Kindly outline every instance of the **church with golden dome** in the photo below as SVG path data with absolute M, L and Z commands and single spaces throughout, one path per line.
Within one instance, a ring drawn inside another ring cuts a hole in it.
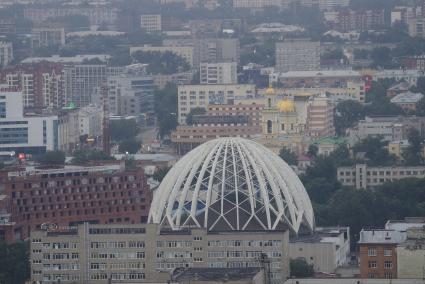
M 277 152 L 283 147 L 287 147 L 296 152 L 302 153 L 308 145 L 312 138 L 334 134 L 333 123 L 333 105 L 325 95 L 321 96 L 315 96 L 307 92 L 303 92 L 298 95 L 291 95 L 285 94 L 282 90 L 279 92 L 271 86 L 264 91 L 264 107 L 262 113 L 262 136 L 259 142 Z

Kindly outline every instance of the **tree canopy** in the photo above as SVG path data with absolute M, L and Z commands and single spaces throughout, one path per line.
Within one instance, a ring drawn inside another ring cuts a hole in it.
M 46 153 L 36 157 L 35 160 L 40 163 L 42 164 L 51 165 L 63 165 L 65 162 L 65 153 L 64 153 L 60 151 L 48 151 Z
M 302 278 L 312 277 L 314 274 L 314 269 L 312 264 L 308 264 L 304 258 L 298 258 L 294 259 L 290 259 L 290 275 L 291 277 Z
M 25 242 L 18 242 L 8 245 L 4 241 L 0 240 L 0 283 L 11 283 L 22 284 L 30 278 L 30 248 L 29 243 Z
M 197 115 L 201 115 L 206 114 L 206 110 L 205 108 L 197 107 L 192 109 L 191 110 L 187 116 L 186 119 L 186 124 L 189 125 L 193 125 L 193 116 Z
M 178 124 L 177 119 L 177 88 L 175 85 L 169 84 L 163 89 L 159 90 L 155 90 L 155 111 L 157 118 L 160 138 L 170 134 L 176 128 Z
M 287 164 L 292 165 L 297 165 L 298 160 L 296 154 L 290 150 L 286 148 L 282 148 L 279 153 L 279 155 Z
M 134 60 L 140 63 L 148 64 L 147 68 L 147 72 L 151 74 L 172 74 L 190 70 L 190 65 L 186 60 L 180 56 L 172 52 L 150 52 L 138 51 L 134 53 L 133 52 L 132 56 Z
M 132 138 L 136 136 L 139 132 L 139 127 L 138 129 L 137 123 L 135 119 L 123 119 L 119 120 L 111 120 L 110 123 L 110 136 L 112 140 L 116 141 L 120 141 Z

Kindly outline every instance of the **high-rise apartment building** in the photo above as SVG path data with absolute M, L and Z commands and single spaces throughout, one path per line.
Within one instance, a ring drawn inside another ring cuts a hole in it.
M 158 32 L 162 30 L 162 26 L 161 15 L 159 14 L 144 14 L 146 15 L 141 15 L 141 26 L 140 24 L 141 29 L 146 31 L 147 32 Z
M 210 38 L 208 39 L 200 39 L 195 41 L 195 58 L 198 62 L 194 61 L 196 67 L 197 63 L 208 62 L 212 63 L 223 62 L 240 62 L 240 48 L 239 39 L 235 38 Z
M 200 63 L 200 84 L 237 84 L 237 62 L 223 62 L 219 63 Z
M 1 42 L 0 40 L 0 67 L 6 67 L 13 59 L 13 48 L 12 43 L 8 42 Z
M 316 137 L 333 136 L 335 135 L 334 120 L 334 105 L 332 101 L 324 95 L 320 95 L 313 98 L 308 102 L 307 109 L 306 130 L 310 136 Z
M 304 39 L 297 39 L 295 40 L 290 40 L 276 43 L 276 69 L 278 72 L 299 71 L 320 70 L 320 42 L 314 42 Z
M 25 64 L 6 68 L 0 71 L 0 80 L 11 88 L 15 88 L 21 90 L 25 107 L 34 107 L 41 108 L 45 107 L 56 108 L 60 108 L 64 106 L 63 74 L 62 76 L 63 66 L 64 65 L 56 63 L 41 62 L 36 64 Z
M 100 64 L 76 64 L 64 67 L 64 75 L 65 106 L 72 102 L 78 107 L 85 106 L 98 101 L 95 97 L 97 93 L 97 89 L 106 81 L 107 75 L 107 69 L 106 65 Z
M 39 230 L 31 232 L 31 281 L 38 283 L 53 283 L 59 281 L 63 283 L 86 283 L 90 284 L 111 282 L 140 283 L 166 282 L 170 280 L 170 272 L 175 268 L 262 268 L 264 264 L 263 258 L 268 262 L 266 276 L 271 284 L 282 284 L 289 276 L 288 238 L 289 234 L 288 230 L 262 231 L 243 231 L 211 232 L 201 228 L 194 228 L 182 231 L 162 230 L 157 224 L 123 225 L 114 224 L 102 225 L 93 225 L 85 223 L 74 227 L 64 227 L 52 225 L 44 227 L 45 231 Z
M 143 170 L 125 170 L 123 164 L 111 164 L 109 165 L 85 167 L 73 166 L 57 169 L 40 169 L 28 168 L 20 171 L 3 173 L 4 193 L 9 202 L 10 214 L 10 221 L 15 224 L 10 228 L 0 227 L 0 234 L 8 241 L 28 238 L 31 231 L 38 229 L 45 223 L 53 223 L 59 226 L 72 226 L 84 222 L 103 224 L 121 223 L 126 224 L 134 224 L 146 222 L 150 205 L 151 196 Z

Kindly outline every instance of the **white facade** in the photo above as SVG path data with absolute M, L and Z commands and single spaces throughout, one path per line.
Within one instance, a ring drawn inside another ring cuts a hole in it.
M 223 62 L 219 63 L 200 63 L 200 84 L 237 84 L 237 62 Z
M 23 107 L 22 92 L 14 92 L 0 91 L 0 151 L 10 151 L 30 153 L 41 153 L 47 150 L 57 150 L 59 145 L 58 130 L 58 116 L 23 116 Z
M 410 69 L 406 70 L 400 69 L 396 69 L 392 70 L 387 70 L 379 71 L 374 74 L 373 75 L 373 80 L 376 81 L 380 79 L 394 79 L 398 81 L 404 80 L 413 85 L 416 85 L 417 81 L 418 78 L 424 76 L 424 72 L 420 70 L 416 70 Z
M 314 214 L 309 197 L 301 181 L 288 164 L 270 150 L 259 144 L 250 140 L 239 138 L 219 138 L 207 142 L 199 146 L 187 154 L 175 164 L 165 177 L 154 195 L 149 214 L 149 222 L 158 224 L 176 230 L 192 226 L 206 229 L 210 231 L 257 230 L 277 230 L 283 226 L 288 225 L 293 232 L 298 233 L 301 226 L 310 231 L 314 230 Z
M 65 29 L 63 28 L 45 27 L 40 27 L 38 28 L 33 28 L 31 38 L 32 49 L 33 48 L 50 47 L 61 46 L 65 44 Z
M 389 182 L 407 178 L 425 178 L 425 167 L 421 166 L 413 167 L 369 167 L 365 164 L 357 164 L 352 167 L 337 167 L 337 180 L 344 186 L 351 186 L 357 189 L 366 189 L 384 184 L 385 182 Z
M 312 264 L 315 272 L 334 273 L 337 268 L 347 264 L 350 251 L 350 234 L 349 227 L 342 228 L 338 227 L 333 228 L 331 227 L 324 227 L 320 228 L 318 227 L 312 235 L 294 237 L 294 238 L 290 240 L 289 249 L 289 258 L 294 259 L 301 258 L 305 259 L 308 264 Z
M 103 132 L 102 130 L 102 126 L 103 112 L 101 108 L 91 105 L 89 105 L 80 109 L 78 114 L 79 126 L 79 135 L 87 135 L 90 137 L 102 136 Z
M 178 86 L 178 120 L 179 124 L 186 124 L 186 117 L 193 108 L 205 108 L 211 104 L 229 104 L 234 100 L 238 98 L 254 98 L 256 93 L 256 89 L 255 85 L 247 84 L 221 84 L 217 85 L 182 85 Z
M 0 67 L 6 67 L 13 59 L 13 48 L 12 43 L 6 42 L 0 42 Z

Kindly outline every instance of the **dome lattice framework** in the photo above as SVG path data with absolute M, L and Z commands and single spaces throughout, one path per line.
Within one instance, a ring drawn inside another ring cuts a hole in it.
M 149 222 L 161 224 L 175 230 L 191 226 L 206 228 L 211 231 L 236 230 L 274 230 L 284 228 L 285 224 L 297 233 L 302 223 L 311 231 L 314 227 L 314 218 L 312 206 L 304 187 L 298 177 L 288 165 L 277 155 L 263 146 L 255 142 L 240 138 L 220 138 L 205 143 L 190 152 L 174 165 L 155 192 L 149 215 Z

